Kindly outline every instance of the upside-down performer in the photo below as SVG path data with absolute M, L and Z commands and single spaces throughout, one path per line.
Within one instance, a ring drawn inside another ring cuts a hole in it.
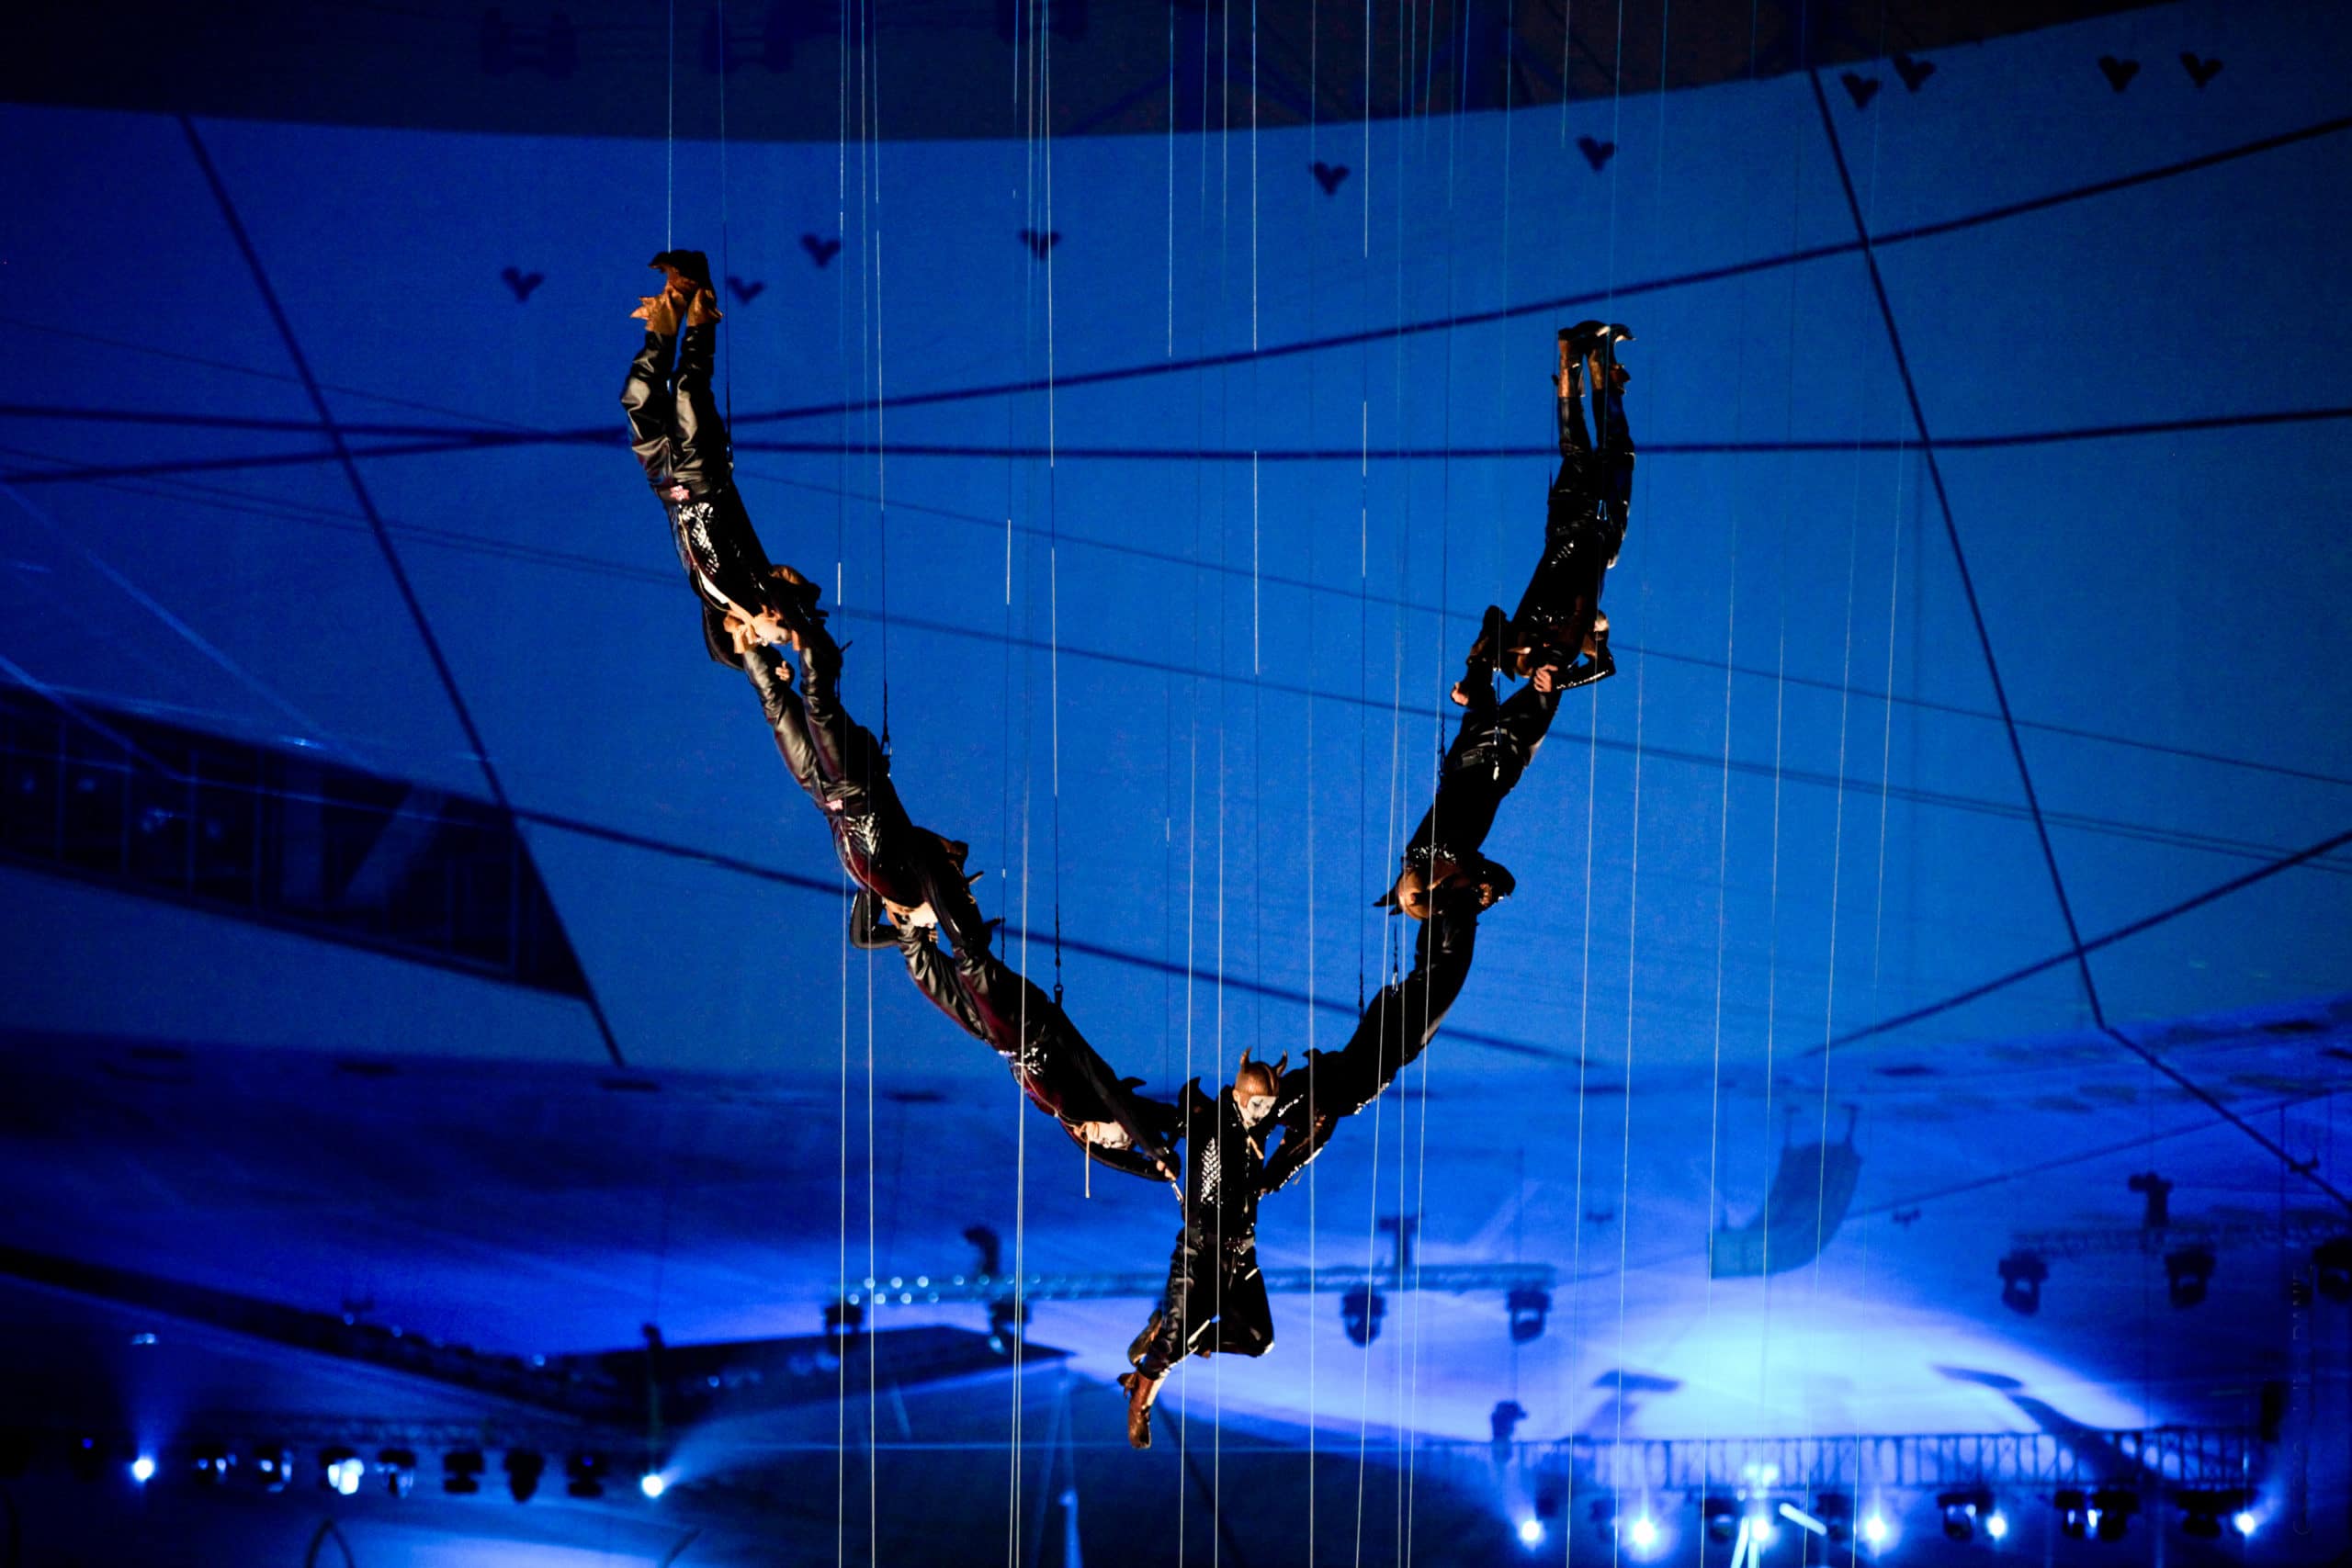
M 1150 1410 L 1172 1366 L 1189 1355 L 1219 1352 L 1256 1357 L 1272 1348 L 1274 1338 L 1270 1305 L 1256 1252 L 1256 1214 L 1263 1171 L 1263 1144 L 1256 1130 L 1271 1115 L 1282 1091 L 1283 1057 L 1272 1064 L 1250 1060 L 1246 1050 L 1230 1088 L 1212 1097 L 1195 1080 L 1186 1086 L 1180 1108 L 1188 1151 L 1183 1188 L 1184 1223 L 1175 1241 L 1163 1300 L 1128 1350 L 1135 1370 L 1118 1379 L 1128 1396 L 1128 1438 L 1135 1449 L 1150 1447 Z
M 1173 1109 L 1135 1091 L 1140 1080 L 1119 1078 L 1052 998 L 983 947 L 950 957 L 936 947 L 927 911 L 884 899 L 879 918 L 873 895 L 862 892 L 852 904 L 850 941 L 863 949 L 896 945 L 916 988 L 960 1028 L 997 1052 L 1031 1103 L 1055 1120 L 1091 1158 L 1119 1171 L 1154 1180 L 1176 1181 L 1178 1161 L 1170 1147 L 1177 1131 Z
M 1498 703 L 1488 680 L 1469 682 L 1465 709 L 1444 761 L 1434 797 L 1404 851 L 1402 874 L 1381 903 L 1395 906 L 1419 920 L 1430 919 L 1433 896 L 1453 885 L 1466 884 L 1484 888 L 1488 905 L 1512 892 L 1512 881 L 1507 870 L 1484 857 L 1482 850 L 1502 802 L 1517 784 L 1547 732 L 1559 705 L 1559 687 L 1544 679 L 1540 670 L 1537 678 Z
M 1544 678 L 1562 691 L 1604 679 L 1616 670 L 1600 603 L 1603 576 L 1622 547 L 1628 523 L 1635 453 L 1623 409 L 1623 390 L 1631 374 L 1615 360 L 1615 346 L 1634 335 L 1623 326 L 1589 321 L 1560 331 L 1555 386 L 1560 464 L 1548 494 L 1544 547 L 1515 613 L 1506 620 L 1499 606 L 1489 606 L 1453 700 L 1466 705 L 1472 687 L 1490 683 L 1497 670 L 1517 678 Z M 1585 416 L 1584 398 L 1588 386 L 1600 440 L 1597 447 Z
M 1283 1077 L 1272 1115 L 1283 1135 L 1261 1174 L 1261 1191 L 1269 1194 L 1292 1181 L 1328 1143 L 1340 1121 L 1368 1107 L 1430 1043 L 1466 981 L 1474 956 L 1479 916 L 1496 901 L 1494 879 L 1458 878 L 1428 897 L 1432 910 L 1419 932 L 1415 965 L 1403 978 L 1385 987 L 1372 1000 L 1346 1044 L 1335 1052 L 1313 1051 Z
M 784 634 L 802 652 L 803 692 L 793 690 L 793 671 L 777 648 L 760 642 L 752 627 L 736 616 L 723 621 L 720 635 L 746 670 L 786 769 L 825 815 L 842 865 L 860 886 L 938 929 L 959 956 L 975 959 L 986 953 L 989 933 L 962 869 L 967 847 L 912 823 L 891 779 L 888 757 L 870 732 L 849 717 L 839 697 L 842 650 L 824 626 L 823 613 L 803 609 L 800 628 Z M 775 580 L 790 592 L 802 586 L 797 573 L 782 567 Z
M 632 316 L 647 325 L 644 342 L 629 368 L 621 397 L 634 451 L 667 514 L 681 564 L 702 608 L 705 648 L 718 662 L 740 667 L 743 660 L 723 625 L 730 615 L 749 626 L 761 643 L 780 642 L 786 632 L 806 629 L 815 591 L 791 592 L 775 576 L 734 482 L 728 433 L 711 391 L 718 312 L 703 252 L 662 251 L 650 265 L 665 276 L 663 290 L 642 299 Z

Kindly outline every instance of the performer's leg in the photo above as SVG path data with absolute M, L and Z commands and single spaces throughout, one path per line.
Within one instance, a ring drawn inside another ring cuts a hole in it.
M 1227 1263 L 1219 1291 L 1215 1348 L 1217 1352 L 1253 1357 L 1262 1356 L 1273 1347 L 1275 1337 L 1270 1303 L 1254 1243 L 1235 1255 Z
M 620 398 L 630 430 L 632 449 L 658 491 L 668 477 L 672 457 L 671 410 L 668 385 L 675 353 L 676 334 L 648 330 L 640 350 L 631 363 Z
M 716 323 L 688 324 L 680 336 L 676 371 L 672 386 L 672 416 L 677 436 L 672 471 L 696 500 L 731 488 L 731 464 L 728 434 L 712 390 L 717 329 Z

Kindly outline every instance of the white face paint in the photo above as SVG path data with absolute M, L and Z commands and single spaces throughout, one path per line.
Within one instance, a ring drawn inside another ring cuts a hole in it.
M 1254 1127 L 1272 1112 L 1275 1101 L 1273 1096 L 1259 1094 L 1237 1097 L 1244 1126 Z

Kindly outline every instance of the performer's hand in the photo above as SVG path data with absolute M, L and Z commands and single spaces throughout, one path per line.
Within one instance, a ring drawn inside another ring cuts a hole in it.
M 683 503 L 690 499 L 690 493 L 684 485 L 673 482 L 662 491 L 664 498 L 670 502 Z
M 1531 683 L 1538 693 L 1547 694 L 1557 689 L 1560 682 L 1560 671 L 1555 664 L 1546 663 L 1536 668 L 1531 677 Z
M 1097 1121 L 1080 1123 L 1078 1129 L 1082 1139 L 1091 1145 L 1114 1149 L 1124 1149 L 1132 1145 L 1132 1139 L 1129 1134 L 1115 1122 Z

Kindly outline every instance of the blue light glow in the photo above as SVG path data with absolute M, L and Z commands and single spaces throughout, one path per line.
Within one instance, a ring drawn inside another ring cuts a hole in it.
M 1658 1538 L 1657 1528 L 1648 1516 L 1645 1515 L 1635 1519 L 1630 1529 L 1630 1540 L 1633 1546 L 1637 1551 L 1646 1551 L 1657 1544 Z
M 656 1471 L 643 1474 L 640 1480 L 640 1489 L 645 1496 L 650 1499 L 657 1499 L 662 1496 L 666 1489 L 667 1483 L 664 1476 Z
M 1521 1519 L 1517 1528 L 1518 1538 L 1522 1545 L 1531 1549 L 1541 1545 L 1544 1541 L 1546 1534 L 1545 1527 L 1540 1519 L 1531 1516 Z
M 1889 1529 L 1884 1517 L 1880 1514 L 1873 1511 L 1865 1520 L 1862 1526 L 1862 1533 L 1865 1542 L 1874 1548 L 1883 1545 L 1888 1539 Z
M 142 1453 L 133 1460 L 129 1469 L 133 1480 L 142 1485 L 151 1480 L 156 1472 L 156 1461 L 150 1456 Z
M 2251 1511 L 2241 1510 L 2233 1516 L 2233 1524 L 2242 1536 L 2251 1536 L 2258 1527 L 2259 1521 Z
M 2008 1532 L 2008 1523 L 2004 1514 L 1996 1510 L 1985 1516 L 1983 1525 L 1987 1536 L 1994 1540 L 2004 1540 Z

